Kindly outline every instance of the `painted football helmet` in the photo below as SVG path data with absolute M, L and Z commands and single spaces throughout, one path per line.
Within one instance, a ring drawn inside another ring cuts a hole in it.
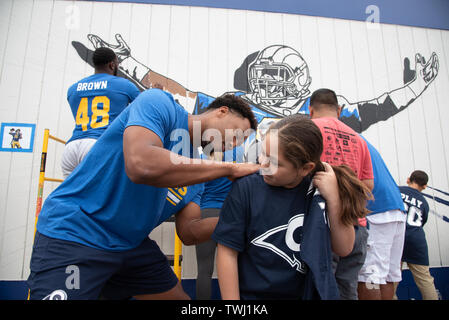
M 281 106 L 287 100 L 294 100 L 303 99 L 311 93 L 308 89 L 311 79 L 308 67 L 305 61 L 299 53 L 290 47 L 282 45 L 272 45 L 260 51 L 257 57 L 248 67 L 248 80 L 250 87 L 252 98 L 258 103 L 269 106 Z

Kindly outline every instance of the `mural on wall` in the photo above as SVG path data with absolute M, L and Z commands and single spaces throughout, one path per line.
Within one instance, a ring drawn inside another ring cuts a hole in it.
M 306 61 L 297 50 L 285 45 L 271 45 L 247 56 L 240 67 L 234 72 L 234 94 L 241 97 L 251 104 L 259 122 L 264 122 L 266 118 L 279 118 L 292 114 L 301 113 L 308 114 L 308 109 L 311 93 L 309 89 L 312 82 L 312 76 Z M 341 120 L 357 132 L 363 132 L 375 123 L 386 120 L 405 109 L 425 92 L 428 86 L 437 77 L 439 68 L 439 59 L 435 52 L 427 59 L 417 52 L 413 60 L 415 69 L 411 68 L 410 58 L 404 58 L 403 86 L 386 92 L 379 96 L 363 101 L 351 102 L 341 94 L 338 95 L 339 103 L 342 107 Z M 120 64 L 120 76 L 127 78 L 132 81 L 142 90 L 154 87 L 158 83 L 176 97 L 184 97 L 183 101 L 178 100 L 190 113 L 201 113 L 214 98 L 204 93 L 191 91 L 176 81 L 154 71 L 133 57 L 130 48 L 119 33 L 115 35 L 116 44 L 108 43 L 96 35 L 90 34 L 86 36 L 94 48 L 103 47 L 109 47 L 117 54 Z M 92 65 L 92 58 L 93 51 L 80 42 L 73 41 L 72 44 L 82 59 Z
M 310 93 L 308 89 L 312 80 L 307 64 L 296 50 L 284 45 L 274 45 L 248 56 L 240 68 L 235 72 L 234 87 L 246 92 L 244 96 L 248 102 L 256 105 L 260 108 L 280 117 L 297 113 L 307 113 L 310 99 Z M 351 103 L 342 95 L 338 94 L 339 105 L 343 107 L 341 115 L 341 120 L 356 131 L 361 132 L 377 122 L 386 120 L 406 108 L 425 91 L 428 86 L 437 76 L 439 65 L 437 55 L 433 52 L 428 61 L 418 53 L 415 57 L 415 70 L 404 69 L 404 85 L 373 99 Z M 404 90 L 413 93 L 413 98 L 403 102 Z M 404 63 L 408 62 L 408 66 L 410 65 L 408 57 Z
M 225 93 L 232 93 L 244 99 L 251 105 L 259 124 L 258 131 L 263 131 L 274 121 L 288 115 L 299 113 L 308 114 L 311 93 L 309 89 L 312 82 L 312 74 L 307 62 L 297 50 L 285 45 L 272 45 L 248 55 L 234 73 L 234 91 Z M 428 59 L 416 52 L 412 63 L 408 57 L 404 58 L 403 77 L 403 85 L 395 89 L 388 91 L 377 97 L 367 100 L 355 102 L 351 102 L 342 95 L 338 94 L 339 104 L 342 108 L 341 120 L 356 131 L 361 132 L 380 121 L 385 121 L 399 112 L 404 110 L 425 92 L 431 82 L 436 79 L 439 69 L 439 60 L 436 53 L 432 53 Z M 191 113 L 196 114 L 203 112 L 209 104 L 216 98 L 202 92 L 191 91 L 178 82 L 152 70 L 133 56 L 130 48 L 120 34 L 115 35 L 116 44 L 109 43 L 98 36 L 88 33 L 87 38 L 94 49 L 92 50 L 80 42 L 74 41 L 71 43 L 81 58 L 93 67 L 92 59 L 93 51 L 99 47 L 109 47 L 116 53 L 120 63 L 118 75 L 132 81 L 141 91 L 155 87 L 161 87 L 172 94 L 181 105 Z M 426 195 L 430 199 L 448 207 L 449 202 L 440 198 Z M 432 210 L 433 215 L 448 223 L 449 218 Z M 257 137 L 251 141 L 247 141 L 246 150 L 252 147 L 259 136 L 259 132 Z
M 96 47 L 110 47 L 120 59 L 119 75 L 131 81 L 142 91 L 160 85 L 167 91 L 190 113 L 202 113 L 214 98 L 231 91 L 250 102 L 260 121 L 257 134 L 248 138 L 244 146 L 249 161 L 253 161 L 254 148 L 271 123 L 291 113 L 308 112 L 311 93 L 322 86 L 335 89 L 344 108 L 342 120 L 361 133 L 379 149 L 397 182 L 403 184 L 414 169 L 422 169 L 429 174 L 431 188 L 424 190 L 431 209 L 426 227 L 431 267 L 449 267 L 449 126 L 445 125 L 449 118 L 449 109 L 445 107 L 449 97 L 449 30 L 376 22 L 369 25 L 363 21 L 297 14 L 288 11 L 280 13 L 201 6 L 190 6 L 123 1 L 25 1 L 1 0 L 0 19 L 3 23 L 0 34 L 0 50 L 2 59 L 0 89 L 4 100 L 0 112 L 4 128 L 0 148 L 2 186 L 0 192 L 0 272 L 3 280 L 25 279 L 28 275 L 34 229 L 40 152 L 44 128 L 49 128 L 55 136 L 68 138 L 72 134 L 74 121 L 66 100 L 67 88 L 76 81 L 93 74 L 92 55 Z M 166 224 L 154 232 L 153 236 L 165 253 L 173 250 L 173 225 Z M 47 171 L 49 176 L 60 177 L 61 146 L 52 144 L 49 149 Z M 185 247 L 183 279 L 195 278 L 197 271 L 194 248 Z M 43 199 L 59 185 L 50 181 L 45 185 Z M 29 122 L 36 125 L 36 132 L 22 125 Z M 394 19 L 402 18 L 398 11 Z

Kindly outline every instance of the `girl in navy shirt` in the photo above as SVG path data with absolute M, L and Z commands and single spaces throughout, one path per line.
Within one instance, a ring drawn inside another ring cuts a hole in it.
M 345 256 L 351 252 L 354 242 L 354 220 L 367 214 L 366 201 L 369 197 L 369 191 L 356 177 L 352 170 L 345 166 L 335 167 L 319 162 L 323 147 L 322 137 L 318 127 L 307 117 L 300 115 L 295 115 L 284 118 L 271 126 L 264 139 L 260 159 L 262 167 L 261 172 L 240 179 L 235 182 L 223 205 L 218 224 L 212 237 L 218 243 L 217 264 L 218 276 L 222 299 L 339 299 L 338 291 L 331 267 L 331 259 L 332 251 L 341 256 Z

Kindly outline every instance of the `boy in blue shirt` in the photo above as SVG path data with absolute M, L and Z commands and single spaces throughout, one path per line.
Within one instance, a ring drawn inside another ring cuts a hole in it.
M 167 194 L 167 187 L 188 186 L 223 177 L 234 179 L 257 171 L 260 166 L 253 164 L 238 164 L 191 159 L 197 137 L 205 147 L 210 141 L 203 140 L 205 131 L 215 129 L 220 135 L 224 146 L 225 130 L 238 131 L 256 129 L 257 123 L 251 110 L 245 102 L 232 95 L 217 98 L 205 113 L 198 115 L 191 115 L 176 103 L 172 95 L 159 89 L 151 89 L 142 93 L 124 110 L 101 136 L 81 163 L 65 181 L 46 199 L 39 217 L 34 247 L 30 264 L 31 272 L 28 281 L 31 299 L 53 298 L 56 291 L 63 297 L 71 299 L 97 299 L 104 288 L 108 289 L 104 296 L 126 297 L 133 296 L 139 299 L 159 298 L 184 299 L 188 298 L 156 243 L 148 238 L 148 234 L 160 223 Z M 73 270 L 74 265 L 78 270 L 79 286 L 67 285 L 67 271 Z M 199 137 L 194 136 L 195 128 L 201 129 L 196 132 Z M 180 152 L 190 156 L 180 156 Z
M 99 48 L 94 51 L 92 59 L 95 70 L 94 74 L 75 83 L 68 89 L 67 98 L 76 124 L 72 136 L 68 141 L 63 152 L 61 165 L 64 178 L 66 178 L 82 160 L 92 146 L 118 115 L 138 96 L 140 92 L 136 86 L 129 80 L 116 76 L 119 63 L 116 55 L 110 48 Z

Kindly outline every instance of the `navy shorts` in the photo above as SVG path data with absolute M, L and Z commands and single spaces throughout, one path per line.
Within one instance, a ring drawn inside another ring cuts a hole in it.
M 30 265 L 31 272 L 27 282 L 30 289 L 30 299 L 99 299 L 100 297 L 108 299 L 125 299 L 136 295 L 160 293 L 165 292 L 176 286 L 178 280 L 170 266 L 167 259 L 154 240 L 146 238 L 137 248 L 121 252 L 112 252 L 100 250 L 73 242 L 50 238 L 37 232 L 35 239 Z

